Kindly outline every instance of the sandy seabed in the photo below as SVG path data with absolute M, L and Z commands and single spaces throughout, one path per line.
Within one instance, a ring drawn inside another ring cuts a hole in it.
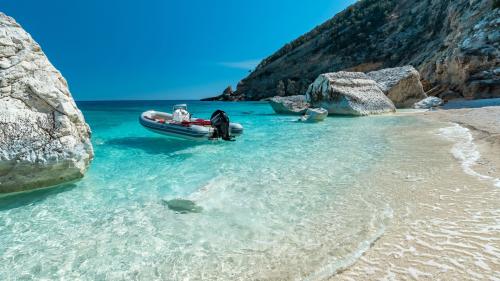
M 395 144 L 401 143 L 398 138 L 407 138 L 412 140 L 406 157 L 395 155 L 387 158 L 393 163 L 380 163 L 379 177 L 372 179 L 374 186 L 385 186 L 382 191 L 393 211 L 393 217 L 385 232 L 360 259 L 350 266 L 339 270 L 330 280 L 500 280 L 500 107 L 487 107 L 478 109 L 443 110 L 416 114 L 422 121 L 434 123 L 427 132 L 418 131 L 397 133 L 393 136 Z M 424 134 L 435 134 L 437 138 L 423 138 Z M 393 170 L 386 167 L 400 167 Z M 434 152 L 429 157 L 429 150 Z

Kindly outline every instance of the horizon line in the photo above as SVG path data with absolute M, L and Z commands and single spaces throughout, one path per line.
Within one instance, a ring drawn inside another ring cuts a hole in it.
M 80 100 L 74 99 L 75 102 L 94 102 L 98 101 L 107 102 L 126 101 L 201 101 L 201 99 L 111 99 L 93 100 Z

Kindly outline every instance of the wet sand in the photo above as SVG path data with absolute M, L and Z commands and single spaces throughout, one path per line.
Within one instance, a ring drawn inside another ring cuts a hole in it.
M 442 110 L 414 114 L 424 122 L 432 122 L 436 127 L 426 132 L 403 132 L 394 136 L 395 146 L 404 138 L 413 140 L 408 144 L 409 156 L 393 155 L 385 161 L 392 161 L 391 166 L 401 168 L 390 171 L 384 168 L 388 164 L 380 163 L 379 177 L 373 180 L 373 186 L 387 186 L 382 192 L 393 211 L 393 216 L 385 232 L 360 259 L 350 266 L 339 271 L 329 280 L 500 280 L 500 186 L 494 187 L 499 184 L 500 172 L 500 107 L 488 107 L 476 109 Z M 435 134 L 437 138 L 428 138 L 429 134 Z M 433 154 L 429 156 L 430 149 Z
M 423 116 L 436 120 L 456 123 L 471 130 L 474 140 L 475 145 L 476 143 L 481 154 L 481 158 L 476 168 L 493 175 L 500 173 L 500 106 L 492 106 L 488 107 L 467 109 L 440 110 L 432 112 L 427 112 L 423 113 Z

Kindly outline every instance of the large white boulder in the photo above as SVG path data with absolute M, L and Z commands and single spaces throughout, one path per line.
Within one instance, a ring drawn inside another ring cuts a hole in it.
M 365 115 L 395 112 L 396 108 L 392 102 L 381 90 L 375 81 L 369 78 L 366 74 L 359 72 L 349 72 L 341 71 L 339 72 L 321 74 L 309 87 L 306 93 L 306 98 L 312 107 L 321 107 L 327 109 L 329 114 L 354 115 L 360 116 Z
M 39 46 L 25 30 L 10 17 L 0 12 L 0 193 L 13 192 L 36 188 L 49 186 L 82 177 L 93 157 L 93 151 L 90 139 L 90 130 L 74 101 L 68 89 L 67 82 L 49 61 Z
M 270 99 L 269 102 L 272 107 L 277 114 L 286 114 L 297 115 L 304 114 L 309 107 L 309 106 L 304 95 L 295 95 L 293 96 L 288 96 L 282 97 L 280 96 L 276 96 Z
M 412 66 L 404 66 L 402 67 L 389 68 L 367 73 L 367 74 L 371 79 L 375 80 L 381 89 L 391 100 L 397 108 L 410 108 L 414 103 L 427 97 L 423 89 L 423 86 L 420 80 L 420 73 Z

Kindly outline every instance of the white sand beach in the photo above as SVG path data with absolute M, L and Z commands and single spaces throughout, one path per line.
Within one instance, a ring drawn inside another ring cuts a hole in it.
M 339 272 L 330 280 L 500 280 L 500 188 L 499 184 L 500 172 L 500 107 L 483 107 L 485 108 L 441 110 L 416 114 L 423 120 L 440 123 L 443 128 L 433 131 L 443 139 L 432 143 L 421 143 L 412 152 L 412 158 L 392 160 L 400 162 L 401 171 L 396 173 L 391 171 L 380 171 L 389 191 L 386 195 L 388 202 L 394 210 L 392 219 L 385 232 L 359 260 L 351 266 Z M 436 153 L 432 159 L 422 159 L 418 157 L 427 149 L 431 149 Z M 422 132 L 415 132 L 414 139 L 417 145 Z

